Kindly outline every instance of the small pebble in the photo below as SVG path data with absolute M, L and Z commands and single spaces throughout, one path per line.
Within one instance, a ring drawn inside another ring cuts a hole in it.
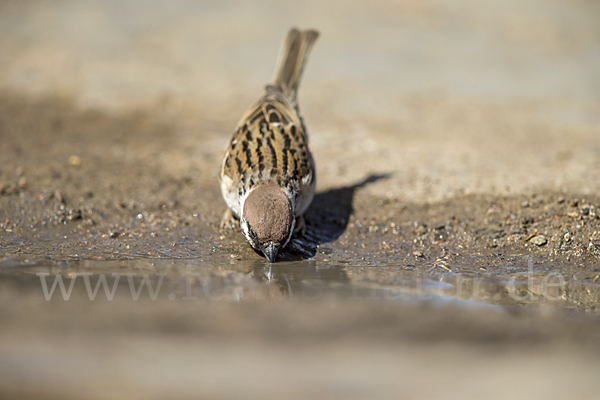
M 538 236 L 535 236 L 531 239 L 530 240 L 531 243 L 538 246 L 542 246 L 546 244 L 547 242 L 547 240 L 545 236 L 541 235 L 536 235 Z
M 76 155 L 73 155 L 69 157 L 68 161 L 69 165 L 73 167 L 77 167 L 81 166 L 82 161 L 80 157 Z

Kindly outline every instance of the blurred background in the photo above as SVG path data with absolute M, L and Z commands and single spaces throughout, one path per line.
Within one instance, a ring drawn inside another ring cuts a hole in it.
M 0 398 L 231 398 L 426 399 L 597 398 L 598 389 L 598 270 L 593 206 L 580 218 L 581 197 L 600 197 L 600 2 L 593 0 L 329 0 L 285 1 L 179 0 L 3 0 L 0 9 Z M 318 171 L 318 192 L 347 201 L 346 217 L 331 221 L 339 234 L 313 258 L 284 266 L 276 274 L 250 250 L 237 231 L 223 236 L 216 227 L 224 208 L 216 179 L 224 151 L 239 117 L 256 101 L 271 78 L 282 39 L 291 26 L 317 29 L 321 33 L 305 70 L 299 97 Z M 552 305 L 535 303 L 531 308 L 493 304 L 492 295 L 506 296 L 506 275 L 527 271 L 531 249 L 525 243 L 540 231 L 530 214 L 547 225 L 548 246 L 535 248 L 546 273 L 561 254 L 561 272 L 577 283 L 574 296 L 564 301 L 582 313 L 558 313 Z M 44 299 L 36 271 L 71 279 L 77 273 L 167 273 L 160 299 L 132 301 L 124 278 L 114 301 L 89 301 L 80 278 L 70 301 Z M 465 282 L 476 287 L 487 272 L 500 275 L 473 303 L 445 293 Z M 406 281 L 433 296 L 402 301 L 381 297 L 382 290 Z M 190 283 L 202 293 L 209 281 L 226 294 L 220 302 L 207 295 L 194 302 L 179 301 Z M 493 228 L 512 219 L 518 231 L 513 242 Z M 449 226 L 463 229 L 445 243 L 439 230 Z M 456 259 L 465 275 L 451 274 Z M 563 236 L 578 230 L 582 242 Z M 354 214 L 347 228 L 355 192 Z
M 409 200 L 437 200 L 461 193 L 516 193 L 550 188 L 587 193 L 597 190 L 600 175 L 588 173 L 599 166 L 600 148 L 597 136 L 600 119 L 600 4 L 591 0 L 472 1 L 308 1 L 294 4 L 277 1 L 87 1 L 3 2 L 0 17 L 0 87 L 35 96 L 69 97 L 79 106 L 121 113 L 134 109 L 148 110 L 179 125 L 171 140 L 189 149 L 191 157 L 202 158 L 203 153 L 218 154 L 212 176 L 216 175 L 218 160 L 240 115 L 259 97 L 263 85 L 270 81 L 281 40 L 290 26 L 316 28 L 322 33 L 304 75 L 300 98 L 318 163 L 320 188 L 353 183 L 372 173 L 394 173 L 392 179 L 369 186 L 368 191 Z M 191 167 L 178 158 L 164 163 L 178 173 Z

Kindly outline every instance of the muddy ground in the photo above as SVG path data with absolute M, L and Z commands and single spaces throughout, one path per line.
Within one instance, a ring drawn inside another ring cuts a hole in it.
M 478 2 L 462 1 L 456 9 L 442 2 L 379 2 L 368 7 L 360 2 L 287 5 L 266 2 L 244 3 L 116 3 L 63 1 L 52 5 L 39 2 L 4 2 L 0 7 L 0 396 L 12 398 L 473 398 L 594 398 L 598 389 L 600 322 L 600 190 L 600 99 L 598 6 L 592 2 L 491 2 L 484 8 Z M 290 24 L 318 27 L 322 33 L 307 69 L 300 99 L 318 169 L 318 192 L 307 214 L 307 229 L 271 267 L 247 245 L 239 229 L 220 231 L 218 225 L 225 207 L 217 183 L 218 168 L 234 125 L 269 78 L 280 39 Z M 71 291 L 47 293 L 58 276 Z M 277 22 L 268 27 L 252 23 L 265 14 Z M 106 278 L 107 292 L 100 285 L 92 301 L 88 290 Z

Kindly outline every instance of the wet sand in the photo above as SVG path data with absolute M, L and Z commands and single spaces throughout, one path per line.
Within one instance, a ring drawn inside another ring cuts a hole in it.
M 0 398 L 188 398 L 451 398 L 593 398 L 597 392 L 600 287 L 599 182 L 600 138 L 600 29 L 597 24 L 600 9 L 594 2 L 492 2 L 484 6 L 469 0 L 458 4 L 407 2 L 311 2 L 293 6 L 276 3 L 117 3 L 64 1 L 56 4 L 6 2 L 0 6 L 0 316 Z M 318 192 L 308 214 L 306 236 L 296 238 L 273 267 L 248 247 L 239 229 L 223 232 L 217 228 L 224 209 L 216 175 L 233 127 L 270 77 L 281 38 L 290 25 L 317 27 L 322 33 L 307 68 L 300 98 L 318 168 Z M 273 24 L 256 24 L 267 15 Z

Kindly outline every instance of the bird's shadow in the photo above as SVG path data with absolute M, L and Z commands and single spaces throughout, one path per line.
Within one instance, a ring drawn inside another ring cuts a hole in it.
M 334 241 L 346 230 L 349 219 L 353 212 L 353 201 L 356 190 L 382 179 L 388 178 L 391 174 L 374 174 L 353 185 L 329 190 L 316 194 L 309 208 L 305 214 L 306 225 L 303 232 L 294 235 L 285 254 L 285 260 L 295 260 L 315 257 L 318 245 Z

